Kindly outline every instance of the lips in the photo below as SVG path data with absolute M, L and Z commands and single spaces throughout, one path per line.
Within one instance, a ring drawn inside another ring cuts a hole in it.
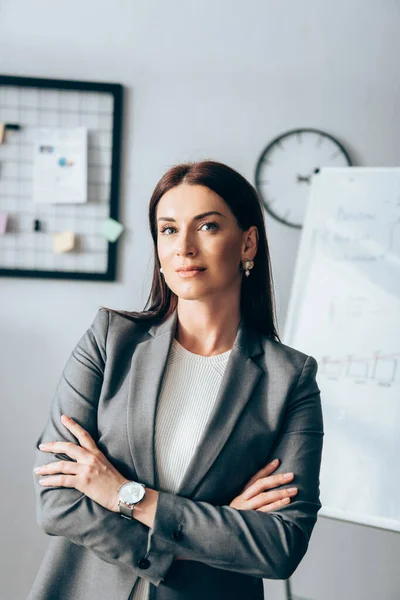
M 180 267 L 175 270 L 178 272 L 182 272 L 199 271 L 203 271 L 206 269 L 203 267 L 195 266 L 192 266 L 188 267 Z

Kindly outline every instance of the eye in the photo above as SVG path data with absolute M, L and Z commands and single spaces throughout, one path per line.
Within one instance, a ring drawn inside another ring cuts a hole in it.
M 170 226 L 167 226 L 163 227 L 160 231 L 160 233 L 167 235 L 171 235 L 169 234 L 165 234 L 166 230 L 173 229 L 174 229 L 174 228 Z
M 201 228 L 205 226 L 211 226 L 211 229 L 218 229 L 218 224 L 214 222 L 207 222 L 203 224 L 202 224 Z

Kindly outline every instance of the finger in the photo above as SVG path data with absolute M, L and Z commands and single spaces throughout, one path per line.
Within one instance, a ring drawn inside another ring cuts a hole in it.
M 77 478 L 73 475 L 53 475 L 40 480 L 39 479 L 39 484 L 45 487 L 61 487 L 74 488 L 77 482 Z
M 40 451 L 62 454 L 65 454 L 74 459 L 81 462 L 85 462 L 85 458 L 88 458 L 87 454 L 88 452 L 86 449 L 79 446 L 70 442 L 48 442 L 40 444 L 39 447 Z
M 286 498 L 295 496 L 297 493 L 297 488 L 290 488 L 282 490 L 276 490 L 268 492 L 263 492 L 252 498 L 248 501 L 247 505 L 250 510 L 254 510 L 268 504 L 269 505 L 275 502 Z
M 251 479 L 250 481 L 254 481 L 262 477 L 264 477 L 268 475 L 274 471 L 279 465 L 279 459 L 274 459 L 274 460 L 270 462 L 265 466 L 258 471 Z
M 66 415 L 62 415 L 61 420 L 64 425 L 78 440 L 81 446 L 89 450 L 96 450 L 97 446 L 91 435 L 81 426 L 72 419 Z
M 269 463 L 264 467 L 257 472 L 249 481 L 244 488 L 243 491 L 245 490 L 256 481 L 260 478 L 265 477 L 271 474 L 279 465 L 279 459 L 275 459 Z
M 289 483 L 293 479 L 294 475 L 293 473 L 285 473 L 273 476 L 269 476 L 264 478 L 259 479 L 243 492 L 243 496 L 245 499 L 249 499 L 264 490 L 273 488 L 282 485 Z
M 266 506 L 261 507 L 255 510 L 257 510 L 263 512 L 269 512 L 280 509 L 281 508 L 290 504 L 290 498 L 286 498 L 282 499 Z
M 42 475 L 53 474 L 57 473 L 72 474 L 76 475 L 79 471 L 79 463 L 70 461 L 59 461 L 55 462 L 49 463 L 48 464 L 37 467 L 34 470 L 35 474 Z

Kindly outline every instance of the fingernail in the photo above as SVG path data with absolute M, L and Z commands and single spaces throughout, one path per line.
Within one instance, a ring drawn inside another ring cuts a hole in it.
M 42 449 L 46 447 L 46 443 L 41 443 L 39 446 L 40 449 Z
M 293 473 L 286 473 L 282 476 L 284 476 L 284 478 L 291 478 L 293 475 Z
M 292 488 L 288 488 L 287 490 L 289 493 L 293 493 L 297 491 L 297 488 L 295 487 L 290 487 Z
M 271 465 L 273 465 L 277 463 L 278 461 L 278 459 L 275 459 L 271 461 L 270 464 Z
M 42 468 L 40 467 L 36 467 L 34 470 L 35 473 L 40 473 L 42 470 Z

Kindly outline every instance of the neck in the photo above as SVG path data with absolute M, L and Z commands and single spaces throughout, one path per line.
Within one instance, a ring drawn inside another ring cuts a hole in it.
M 180 344 L 190 351 L 205 356 L 210 356 L 228 351 L 232 348 L 237 332 L 241 316 L 239 306 L 232 305 L 225 300 L 223 304 L 215 302 L 209 304 L 198 301 L 186 301 L 179 298 L 177 308 L 177 325 L 175 337 Z

